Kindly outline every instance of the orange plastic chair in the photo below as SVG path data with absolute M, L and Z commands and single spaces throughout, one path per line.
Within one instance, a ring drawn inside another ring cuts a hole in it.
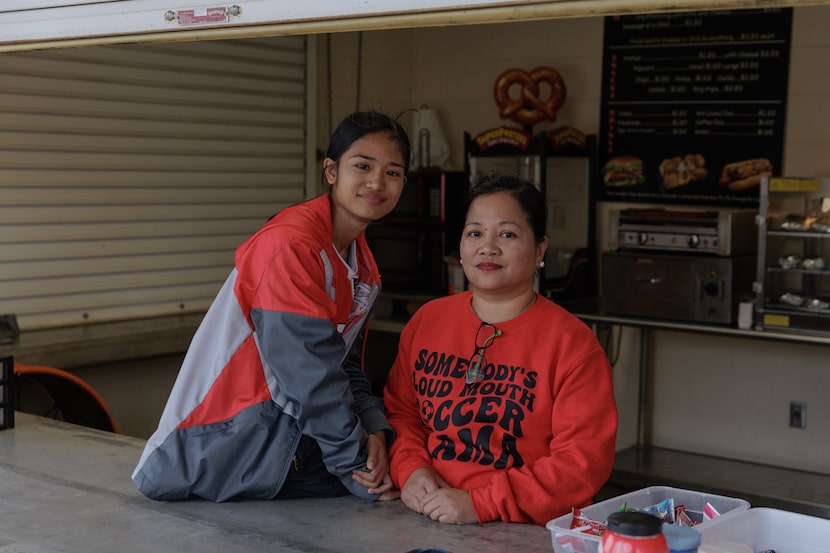
M 104 400 L 95 390 L 79 377 L 60 369 L 42 366 L 28 366 L 14 361 L 16 410 L 97 429 L 118 433 L 117 424 Z

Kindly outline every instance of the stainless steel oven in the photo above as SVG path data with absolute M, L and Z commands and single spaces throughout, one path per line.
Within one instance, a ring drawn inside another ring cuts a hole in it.
M 602 307 L 608 313 L 708 323 L 733 324 L 737 319 L 737 307 L 739 302 L 751 299 L 756 258 L 754 254 L 727 257 L 648 252 L 604 252 L 602 267 Z
M 753 284 L 756 267 L 757 234 L 754 210 L 724 210 L 633 208 L 611 211 L 609 225 L 609 244 L 616 249 L 602 255 L 602 306 L 608 313 L 706 323 L 731 324 L 737 320 L 738 304 L 753 298 Z

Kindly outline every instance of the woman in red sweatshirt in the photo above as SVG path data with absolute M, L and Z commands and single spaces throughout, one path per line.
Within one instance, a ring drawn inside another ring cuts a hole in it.
M 427 302 L 413 317 L 402 332 L 398 354 L 388 378 L 384 396 L 390 422 L 397 436 L 390 450 L 390 473 L 407 507 L 443 523 L 467 523 L 497 521 L 543 524 L 575 507 L 587 504 L 608 478 L 613 464 L 617 423 L 611 368 L 605 353 L 587 325 L 533 290 L 534 272 L 542 266 L 547 243 L 545 202 L 538 188 L 515 177 L 502 175 L 488 178 L 470 189 L 460 246 L 461 262 L 473 290 Z

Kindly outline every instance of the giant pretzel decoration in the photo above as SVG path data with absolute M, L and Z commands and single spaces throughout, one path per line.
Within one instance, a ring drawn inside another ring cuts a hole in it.
M 545 120 L 554 121 L 558 110 L 565 101 L 566 93 L 565 82 L 555 69 L 548 67 L 538 67 L 529 72 L 519 69 L 510 69 L 502 73 L 496 80 L 494 86 L 494 95 L 501 118 L 511 120 L 523 125 L 533 125 Z M 550 87 L 550 93 L 546 99 L 540 98 L 540 83 L 547 83 Z M 518 88 L 518 95 L 513 93 L 513 88 Z

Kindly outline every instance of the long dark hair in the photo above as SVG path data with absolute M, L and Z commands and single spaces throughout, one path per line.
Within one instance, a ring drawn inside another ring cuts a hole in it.
M 379 112 L 374 111 L 356 112 L 343 119 L 331 135 L 326 157 L 338 162 L 345 151 L 349 149 L 355 141 L 369 134 L 383 132 L 390 134 L 397 144 L 404 160 L 404 171 L 408 172 L 410 164 L 411 152 L 410 140 L 406 132 L 397 120 Z
M 525 215 L 533 231 L 536 242 L 540 242 L 546 236 L 547 222 L 547 206 L 543 195 L 539 188 L 528 181 L 524 180 L 513 174 L 505 173 L 497 173 L 483 178 L 472 186 L 467 195 L 463 211 L 465 219 L 471 204 L 477 197 L 498 192 L 507 192 L 516 199 Z

